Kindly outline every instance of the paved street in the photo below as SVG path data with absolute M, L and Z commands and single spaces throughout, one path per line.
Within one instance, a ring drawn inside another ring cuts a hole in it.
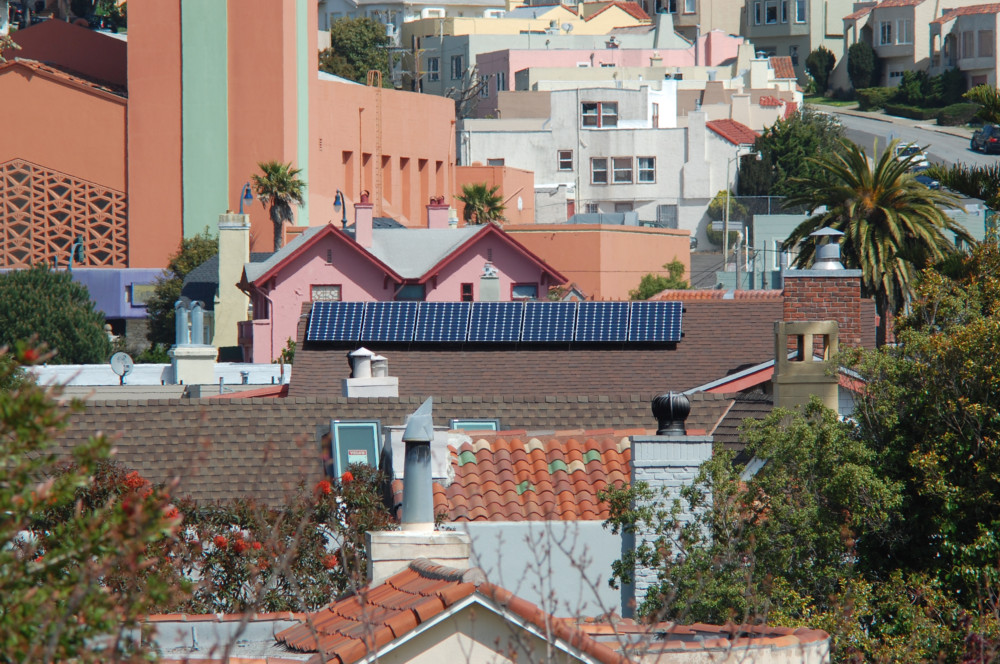
M 904 142 L 915 142 L 922 146 L 927 146 L 929 158 L 933 162 L 955 163 L 961 162 L 986 166 L 996 163 L 998 156 L 974 152 L 969 149 L 969 140 L 972 132 L 966 128 L 939 127 L 931 121 L 918 121 L 901 118 L 892 118 L 880 114 L 866 113 L 836 109 L 820 109 L 838 116 L 845 128 L 847 137 L 860 145 L 870 152 L 876 139 L 881 150 L 891 138 L 898 138 Z

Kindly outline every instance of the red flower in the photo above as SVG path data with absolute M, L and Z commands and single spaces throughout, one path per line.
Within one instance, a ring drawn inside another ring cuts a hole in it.
M 176 520 L 180 518 L 180 514 L 178 508 L 172 505 L 169 505 L 163 509 L 163 517 L 168 520 Z
M 256 541 L 252 543 L 252 548 L 255 550 L 261 550 L 263 545 L 259 542 L 257 542 Z
M 329 495 L 332 490 L 332 486 L 330 482 L 326 480 L 322 480 L 316 485 L 315 490 L 317 494 L 325 495 Z
M 214 537 L 213 542 L 216 547 L 220 549 L 224 549 L 227 547 L 228 543 L 227 539 L 223 535 L 218 535 Z
M 137 489 L 143 486 L 146 482 L 137 471 L 132 471 L 126 475 L 123 484 L 130 489 Z
M 43 560 L 43 555 L 38 555 L 34 560 L 34 562 L 42 562 Z
M 238 554 L 242 554 L 249 549 L 249 544 L 245 540 L 241 539 L 236 539 L 233 544 L 234 551 Z
M 342 474 L 341 478 L 341 482 L 345 484 L 353 481 L 355 476 L 349 471 L 347 471 Z
M 33 348 L 28 348 L 23 351 L 21 355 L 21 359 L 23 363 L 32 363 L 37 362 L 40 356 L 39 352 Z
M 330 570 L 334 569 L 339 565 L 339 561 L 336 555 L 330 554 L 325 556 L 322 560 L 322 564 L 325 569 Z

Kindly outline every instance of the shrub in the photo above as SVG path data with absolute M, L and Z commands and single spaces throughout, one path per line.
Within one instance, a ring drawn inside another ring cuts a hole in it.
M 816 93 L 821 95 L 826 91 L 828 86 L 829 76 L 834 67 L 836 59 L 835 55 L 828 49 L 821 45 L 817 49 L 810 53 L 806 60 L 806 68 L 815 83 L 816 89 Z
M 862 41 L 854 44 L 848 50 L 848 60 L 847 65 L 848 75 L 854 88 L 858 90 L 871 87 L 877 81 L 880 70 L 880 65 L 878 57 L 873 48 L 867 43 Z
M 894 88 L 882 87 L 871 87 L 856 90 L 856 94 L 859 104 L 859 108 L 864 111 L 875 110 L 880 110 L 890 101 L 895 93 Z
M 887 103 L 884 108 L 887 114 L 919 120 L 929 120 L 937 117 L 939 110 L 919 107 L 905 104 Z
M 937 125 L 950 126 L 963 125 L 967 124 L 977 116 L 980 106 L 974 103 L 955 103 L 941 109 L 937 116 Z
M 933 86 L 925 71 L 905 71 L 893 96 L 893 102 L 904 105 L 919 106 L 932 105 Z

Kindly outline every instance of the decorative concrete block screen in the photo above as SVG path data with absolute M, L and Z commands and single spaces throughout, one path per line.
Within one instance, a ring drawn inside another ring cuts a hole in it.
M 127 195 L 20 159 L 0 164 L 0 268 L 24 268 L 39 263 L 66 265 L 76 236 L 82 237 L 84 256 L 80 265 L 90 267 L 128 267 L 127 218 Z

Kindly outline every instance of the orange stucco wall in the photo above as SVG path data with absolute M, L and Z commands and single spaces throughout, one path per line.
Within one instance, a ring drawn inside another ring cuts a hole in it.
M 561 226 L 557 228 L 545 225 L 521 226 L 506 225 L 505 229 L 510 235 L 563 274 L 571 283 L 575 283 L 589 298 L 609 300 L 628 299 L 628 292 L 638 286 L 642 276 L 648 273 L 668 274 L 663 265 L 677 259 L 685 265 L 685 276 L 690 274 L 689 232 L 685 231 L 639 227 L 584 225 Z
M 450 201 L 455 188 L 454 102 L 446 98 L 384 88 L 381 92 L 382 126 L 383 216 L 393 217 L 408 227 L 426 227 L 426 205 L 432 196 L 444 196 Z M 317 80 L 313 95 L 315 102 L 310 140 L 312 183 L 310 195 L 311 223 L 315 225 L 338 219 L 332 207 L 337 188 L 342 190 L 352 206 L 363 189 L 374 193 L 376 133 L 376 88 L 327 80 Z
M 180 0 L 158 0 L 154 2 L 133 3 L 129 13 L 129 63 L 128 154 L 130 267 L 164 267 L 170 254 L 178 248 L 183 232 L 182 142 Z
M 503 166 L 489 166 L 474 165 L 470 166 L 459 166 L 456 170 L 456 195 L 461 193 L 463 185 L 481 183 L 486 183 L 487 187 L 499 186 L 498 193 L 502 196 L 505 206 L 504 215 L 508 224 L 533 224 L 535 220 L 534 195 L 534 175 L 532 171 Z M 453 197 L 452 205 L 458 212 L 461 225 L 463 204 Z M 522 201 L 522 210 L 518 210 L 518 197 Z
M 297 117 L 295 0 L 229 0 L 227 34 L 228 47 L 229 163 L 229 197 L 231 209 L 239 209 L 239 194 L 244 183 L 259 171 L 258 162 L 273 160 L 292 162 L 294 167 L 301 167 L 297 157 Z M 251 251 L 271 251 L 273 231 L 266 208 L 256 200 L 247 210 L 251 219 Z M 311 175 L 307 184 L 307 196 L 313 183 Z
M 13 33 L 13 39 L 22 48 L 18 50 L 7 50 L 3 52 L 4 58 L 11 59 L 16 57 L 36 60 L 66 68 L 87 76 L 118 86 L 125 87 L 127 80 L 127 45 L 125 41 L 62 21 L 50 20 Z
M 119 191 L 127 189 L 125 120 L 126 114 L 126 99 L 67 82 L 57 75 L 49 76 L 20 64 L 13 64 L 0 72 L 0 99 L 18 101 L 0 104 L 0 126 L 5 127 L 4 137 L 0 144 L 0 163 L 17 158 Z M 67 122 L 66 109 L 72 109 L 72 122 Z

